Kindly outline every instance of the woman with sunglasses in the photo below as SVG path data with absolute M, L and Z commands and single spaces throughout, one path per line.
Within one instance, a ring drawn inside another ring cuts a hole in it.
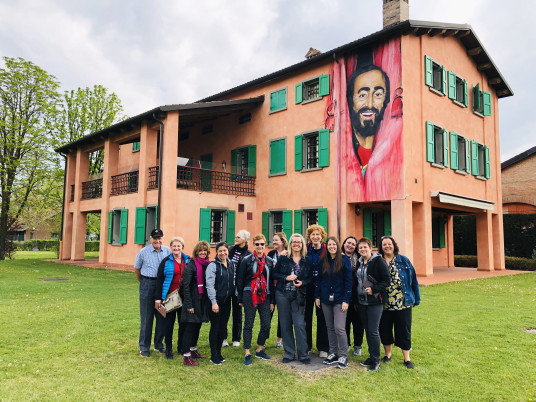
M 387 291 L 387 297 L 384 303 L 384 310 L 380 322 L 379 331 L 381 340 L 384 347 L 385 355 L 382 359 L 382 362 L 388 363 L 392 358 L 392 346 L 393 344 L 401 349 L 403 354 L 404 364 L 408 369 L 413 369 L 414 365 L 410 359 L 411 339 L 412 307 L 420 304 L 420 292 L 416 274 L 413 266 L 409 259 L 399 253 L 399 248 L 393 237 L 389 236 L 383 236 L 381 246 L 381 253 L 389 268 L 390 278 L 390 282 Z
M 243 334 L 245 355 L 244 365 L 252 365 L 251 347 L 252 331 L 257 311 L 259 312 L 260 322 L 260 330 L 257 339 L 257 344 L 255 357 L 266 360 L 271 358 L 264 350 L 264 345 L 270 334 L 271 313 L 274 307 L 273 270 L 274 267 L 273 260 L 265 254 L 266 248 L 266 239 L 264 235 L 258 234 L 253 238 L 254 248 L 253 254 L 244 257 L 237 271 L 236 279 L 237 295 L 239 304 L 244 307 L 244 327 Z

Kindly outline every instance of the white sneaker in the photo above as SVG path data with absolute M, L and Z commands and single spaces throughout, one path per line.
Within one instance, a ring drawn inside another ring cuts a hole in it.
M 240 342 L 236 341 L 233 341 L 232 344 L 233 347 L 240 347 Z
M 228 342 L 225 338 L 222 343 L 222 347 L 228 347 L 229 345 L 229 343 Z
M 275 347 L 278 349 L 282 349 L 283 347 L 283 345 L 281 341 L 276 341 L 276 343 Z
M 322 358 L 326 358 L 328 357 L 328 353 L 324 351 L 320 351 L 319 353 L 319 357 Z

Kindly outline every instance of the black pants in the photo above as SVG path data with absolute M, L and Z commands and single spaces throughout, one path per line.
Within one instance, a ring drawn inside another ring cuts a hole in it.
M 239 305 L 237 296 L 233 295 L 231 300 L 232 312 L 232 319 L 233 317 L 232 326 L 232 341 L 240 342 L 242 333 L 242 306 Z M 228 332 L 227 327 L 225 330 L 224 339 L 228 339 Z
M 270 334 L 270 329 L 271 317 L 269 295 L 264 302 L 256 306 L 253 306 L 251 298 L 251 291 L 247 290 L 243 293 L 244 319 L 244 328 L 243 333 L 244 345 L 244 349 L 251 349 L 252 331 L 254 324 L 256 313 L 258 310 L 260 319 L 260 329 L 257 340 L 257 345 L 264 345 Z
M 177 309 L 177 310 L 167 313 L 165 318 L 166 324 L 166 331 L 165 338 L 166 350 L 172 351 L 172 344 L 173 332 L 175 321 L 177 321 L 178 325 L 178 334 L 177 349 L 178 353 L 183 353 L 182 349 L 182 345 L 184 336 L 184 331 L 185 325 L 183 324 L 181 325 L 179 321 L 181 314 L 182 308 Z
M 307 289 L 306 296 L 305 312 L 306 334 L 308 347 L 311 351 L 313 346 L 312 335 L 313 311 L 316 311 L 317 323 L 317 330 L 316 347 L 318 351 L 323 351 L 327 352 L 329 349 L 329 342 L 327 333 L 327 329 L 323 313 L 321 309 L 315 306 L 314 289 L 314 285 L 310 285 Z
M 364 332 L 364 326 L 362 323 L 359 311 L 359 304 L 351 302 L 348 309 L 347 313 L 346 324 L 346 330 L 348 341 L 348 345 L 351 345 L 351 331 L 353 334 L 353 347 L 361 347 L 363 342 Z M 352 331 L 350 330 L 352 326 Z
M 411 335 L 412 313 L 412 308 L 405 308 L 407 309 L 392 311 L 388 310 L 384 310 L 380 321 L 379 330 L 381 341 L 383 345 L 390 345 L 394 344 L 403 350 L 411 350 Z M 393 328 L 394 330 L 394 338 L 393 335 Z
M 155 300 L 155 295 L 156 280 L 146 278 L 142 277 L 140 282 L 139 289 L 140 319 L 139 347 L 141 352 L 150 352 L 151 338 L 153 326 L 153 320 L 156 319 L 156 324 L 154 334 L 154 345 L 155 349 L 163 349 L 163 342 L 166 330 L 166 325 L 164 317 L 159 313 L 156 310 L 154 306 Z
M 209 316 L 211 325 L 209 333 L 209 341 L 211 352 L 211 359 L 213 362 L 219 360 L 221 356 L 222 343 L 226 332 L 231 310 L 231 298 L 226 301 L 218 302 L 219 312 L 217 313 L 210 311 Z
M 200 331 L 202 323 L 181 322 L 181 326 L 184 326 L 184 333 L 182 350 L 183 354 L 189 353 L 191 347 L 196 347 L 198 342 L 199 336 Z
M 376 304 L 374 305 L 360 305 L 359 310 L 360 315 L 365 327 L 367 341 L 370 358 L 373 363 L 379 363 L 380 359 L 380 346 L 379 325 L 383 310 L 383 304 Z
M 277 331 L 276 336 L 279 338 L 281 338 L 281 327 L 279 318 L 278 319 L 277 327 Z M 273 319 L 273 316 L 275 312 L 275 308 L 274 307 L 274 311 L 271 312 L 271 319 Z M 279 314 L 278 312 L 278 318 L 279 317 Z

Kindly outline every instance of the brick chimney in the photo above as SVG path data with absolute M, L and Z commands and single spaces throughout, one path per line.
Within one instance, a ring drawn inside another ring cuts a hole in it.
M 409 19 L 409 0 L 383 0 L 383 29 L 389 26 Z

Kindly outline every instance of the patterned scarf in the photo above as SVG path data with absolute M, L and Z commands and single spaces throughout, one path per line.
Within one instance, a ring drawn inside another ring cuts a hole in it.
M 265 278 L 263 274 L 265 266 L 265 255 L 259 258 L 256 251 L 254 251 L 254 258 L 257 259 L 257 272 L 253 275 L 251 283 L 251 293 L 252 303 L 254 307 L 261 304 L 266 300 L 267 294 L 267 283 Z
M 197 288 L 198 298 L 202 299 L 204 292 L 204 282 L 203 280 L 206 268 L 209 264 L 210 260 L 197 257 L 194 260 L 194 261 L 196 268 L 197 284 Z

